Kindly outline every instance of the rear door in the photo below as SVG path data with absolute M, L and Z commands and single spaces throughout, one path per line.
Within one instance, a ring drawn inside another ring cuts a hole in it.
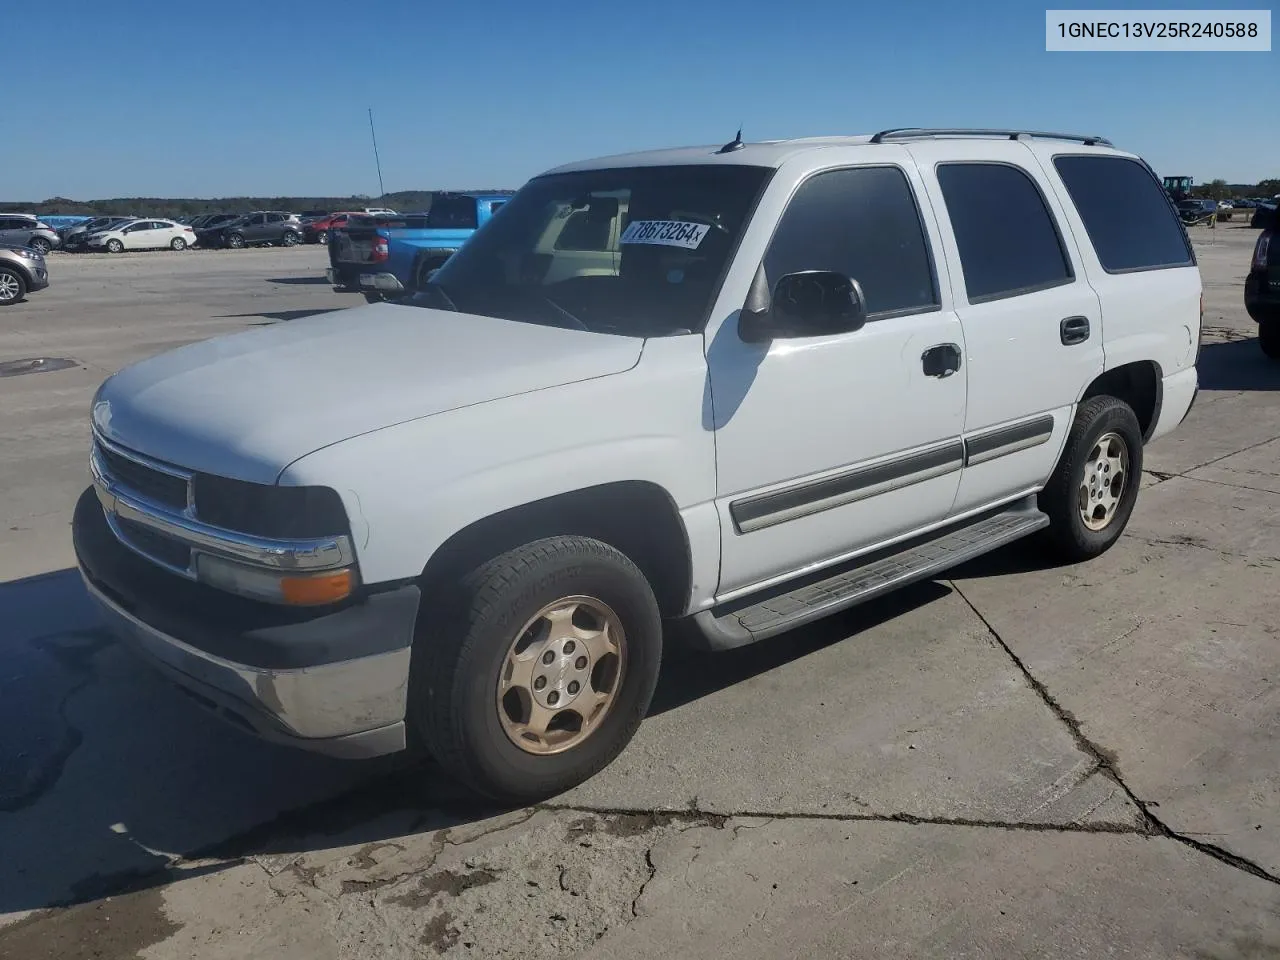
M 283 236 L 285 229 L 285 225 L 289 218 L 288 216 L 282 213 L 268 213 L 266 217 L 266 224 L 263 231 L 262 239 L 267 240 L 278 240 Z
M 965 466 L 955 506 L 957 512 L 970 511 L 1035 490 L 1045 482 L 1053 470 L 1083 389 L 1104 369 L 1099 297 L 1090 285 L 1052 185 L 1031 152 L 1021 142 L 994 140 L 938 140 L 909 145 L 940 215 L 942 238 L 966 346 L 967 405 L 964 428 Z

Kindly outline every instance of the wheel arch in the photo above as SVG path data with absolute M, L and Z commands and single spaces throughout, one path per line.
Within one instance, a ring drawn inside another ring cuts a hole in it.
M 560 494 L 508 508 L 474 521 L 448 537 L 431 555 L 421 576 L 425 591 L 442 586 L 489 559 L 526 543 L 552 536 L 586 536 L 609 544 L 630 558 L 647 577 L 665 617 L 675 617 L 684 613 L 692 590 L 692 558 L 688 535 L 671 495 L 655 482 L 637 480 L 606 483 Z
M 418 251 L 414 258 L 409 280 L 416 286 L 419 285 L 423 270 L 428 269 L 431 265 L 440 266 L 455 252 L 457 248 L 431 247 Z
M 1129 405 L 1137 417 L 1141 428 L 1144 442 L 1149 440 L 1159 421 L 1163 397 L 1163 374 L 1159 364 L 1152 360 L 1141 360 L 1118 366 L 1105 371 L 1092 381 L 1079 399 L 1080 405 L 1097 396 L 1113 396 Z

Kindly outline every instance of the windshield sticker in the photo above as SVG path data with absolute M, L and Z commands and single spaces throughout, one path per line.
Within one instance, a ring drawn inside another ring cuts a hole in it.
M 655 220 L 651 221 L 632 221 L 623 233 L 620 239 L 621 243 L 666 245 L 688 249 L 696 249 L 711 229 L 709 225 L 696 223 L 666 220 Z

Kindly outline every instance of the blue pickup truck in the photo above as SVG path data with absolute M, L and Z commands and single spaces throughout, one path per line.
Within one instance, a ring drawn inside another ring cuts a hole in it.
M 394 217 L 352 216 L 344 227 L 329 230 L 328 247 L 330 262 L 327 278 L 338 290 L 363 291 L 369 300 L 394 299 L 412 294 L 424 282 L 431 271 L 438 268 L 511 197 L 511 193 L 442 193 L 433 194 L 429 211 L 421 214 L 402 214 Z

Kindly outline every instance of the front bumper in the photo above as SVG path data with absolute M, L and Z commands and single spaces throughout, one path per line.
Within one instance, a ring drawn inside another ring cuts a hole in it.
M 44 289 L 49 286 L 49 278 L 47 269 L 43 263 L 40 263 L 31 270 L 30 279 L 27 286 L 29 291 L 36 291 Z
M 356 758 L 390 754 L 406 748 L 405 717 L 411 646 L 420 596 L 415 584 L 367 594 L 355 601 L 322 611 L 285 609 L 236 597 L 172 574 L 129 551 L 113 534 L 92 486 L 80 498 L 73 519 L 73 542 L 82 579 L 109 629 L 197 701 L 229 722 L 262 738 L 334 756 Z

